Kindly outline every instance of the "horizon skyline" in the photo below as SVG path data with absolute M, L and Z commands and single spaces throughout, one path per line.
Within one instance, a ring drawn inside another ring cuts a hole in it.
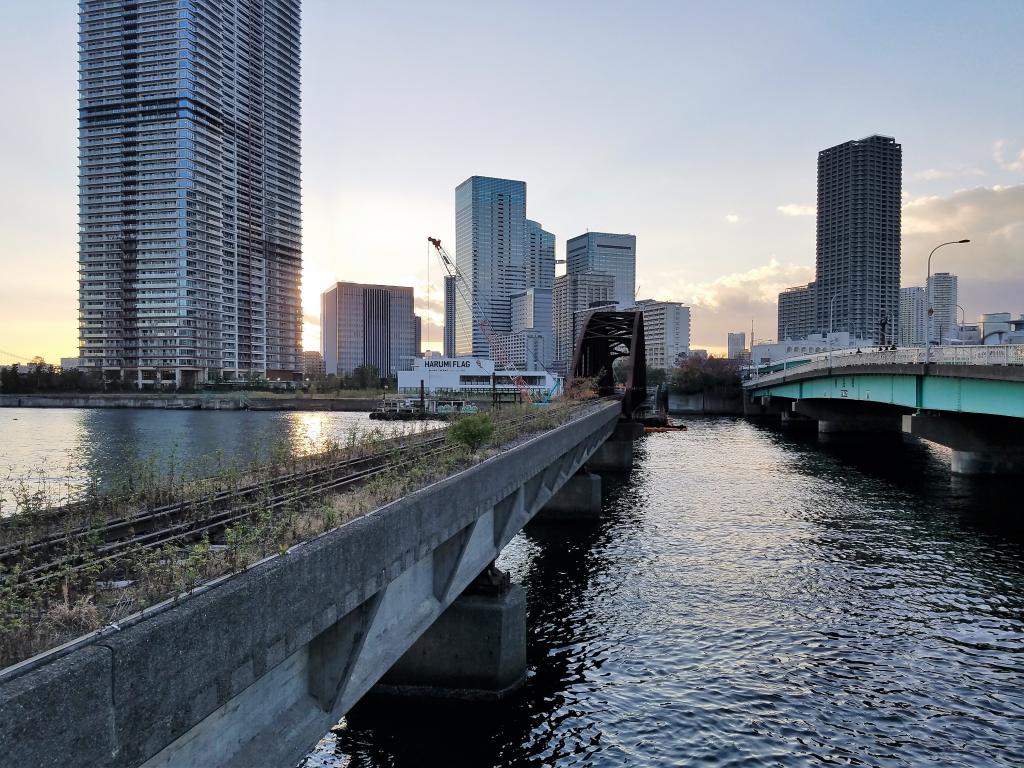
M 527 181 L 529 216 L 555 234 L 557 258 L 565 258 L 565 241 L 588 230 L 637 234 L 637 297 L 679 301 L 692 307 L 693 347 L 722 352 L 729 329 L 774 336 L 777 292 L 813 280 L 816 152 L 873 133 L 895 137 L 904 147 L 902 206 L 903 287 L 923 284 L 926 250 L 945 239 L 971 238 L 963 254 L 938 260 L 937 270 L 957 274 L 968 319 L 985 312 L 1024 310 L 1024 105 L 1003 96 L 1006 72 L 1024 72 L 1024 55 L 1013 42 L 1024 28 L 1024 9 L 1010 6 L 979 11 L 949 3 L 929 4 L 924 22 L 909 8 L 879 20 L 841 9 L 786 2 L 778 15 L 750 5 L 743 14 L 649 3 L 632 13 L 601 3 L 546 13 L 538 3 L 513 10 L 457 11 L 458 3 L 429 11 L 403 3 L 356 11 L 318 0 L 305 0 L 303 24 L 303 271 L 304 349 L 319 349 L 319 295 L 333 281 L 382 282 L 412 286 L 424 321 L 423 348 L 440 349 L 443 324 L 443 285 L 440 264 L 424 264 L 427 235 L 454 244 L 454 187 L 470 175 L 488 175 Z M 22 118 L 0 127 L 0 148 L 11 183 L 0 193 L 6 290 L 0 306 L 0 350 L 56 360 L 77 353 L 77 11 L 17 5 L 3 34 L 7 70 L 20 72 L 0 85 L 7 103 L 23 105 Z M 490 118 L 502 98 L 479 90 L 492 72 L 505 73 L 535 100 L 506 118 L 514 142 L 492 142 Z M 631 57 L 603 57 L 596 51 L 561 48 L 569 34 L 615 30 Z M 491 47 L 519 39 L 527 53 L 515 71 L 486 57 Z M 862 32 L 880 43 L 872 60 L 846 64 Z M 422 61 L 409 53 L 425 26 L 435 30 L 436 49 Z M 693 31 L 692 48 L 678 49 L 670 33 L 680 24 Z M 460 118 L 457 109 L 466 91 L 482 100 L 472 116 Z M 481 57 L 483 66 L 465 67 L 459 44 Z M 842 96 L 820 104 L 813 87 L 824 86 Z M 838 24 L 849 31 L 848 39 L 820 40 Z M 738 43 L 731 59 L 717 56 L 722 40 Z M 932 50 L 954 35 L 958 45 L 953 53 Z M 615 104 L 589 121 L 588 105 Z M 715 61 L 716 69 L 691 75 L 705 61 Z M 761 33 L 765 24 L 775 33 L 770 42 Z

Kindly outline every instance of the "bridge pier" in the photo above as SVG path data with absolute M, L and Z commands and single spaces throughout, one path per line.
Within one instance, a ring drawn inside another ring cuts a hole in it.
M 592 455 L 586 462 L 585 466 L 587 470 L 598 472 L 606 471 L 619 472 L 629 472 L 633 465 L 633 442 L 643 435 L 643 425 L 639 423 L 630 421 L 620 421 L 612 434 Z
M 492 564 L 450 605 L 368 693 L 369 700 L 378 702 L 391 697 L 435 699 L 494 700 L 503 698 L 520 687 L 526 680 L 526 599 L 522 586 L 511 584 L 507 573 L 501 572 Z
M 781 411 L 781 426 L 792 431 L 818 429 L 818 423 L 809 417 L 790 411 Z
M 967 475 L 1011 475 L 1024 474 L 1024 424 L 992 416 L 951 413 L 926 413 L 903 416 L 902 428 L 905 433 L 952 448 L 951 469 L 953 473 Z
M 571 477 L 554 495 L 533 519 L 547 521 L 593 520 L 600 516 L 602 508 L 601 485 L 601 477 L 584 468 Z
M 834 402 L 830 400 L 798 400 L 793 403 L 793 413 L 817 421 L 819 438 L 824 441 L 834 441 L 844 439 L 848 436 L 860 437 L 867 436 L 877 437 L 883 435 L 898 437 L 901 433 L 901 414 L 889 406 L 872 403 L 856 402 Z
M 748 418 L 775 419 L 788 412 L 790 407 L 789 401 L 781 398 L 766 396 L 755 396 L 745 395 L 743 399 L 744 416 Z

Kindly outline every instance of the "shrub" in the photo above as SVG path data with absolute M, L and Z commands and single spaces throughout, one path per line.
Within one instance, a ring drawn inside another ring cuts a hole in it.
M 478 413 L 463 416 L 453 423 L 449 429 L 448 436 L 450 440 L 475 452 L 489 440 L 494 431 L 494 425 L 489 414 L 485 413 Z

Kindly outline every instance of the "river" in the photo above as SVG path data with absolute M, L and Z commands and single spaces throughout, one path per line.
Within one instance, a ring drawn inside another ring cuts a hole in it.
M 302 455 L 323 447 L 327 441 L 341 442 L 374 431 L 390 434 L 421 428 L 415 424 L 372 422 L 364 412 L 225 411 L 142 409 L 68 409 L 4 408 L 0 410 L 0 515 L 13 509 L 11 488 L 24 478 L 33 489 L 42 489 L 56 501 L 71 495 L 91 481 L 107 487 L 119 477 L 149 464 L 165 472 L 173 465 L 177 473 L 208 474 L 218 470 L 219 463 L 242 465 L 267 456 L 279 446 Z
M 923 444 L 835 450 L 737 419 L 690 419 L 688 432 L 647 435 L 630 478 L 608 487 L 604 518 L 597 525 L 532 525 L 506 548 L 501 563 L 527 591 L 529 679 L 523 691 L 499 705 L 393 707 L 384 713 L 355 711 L 302 762 L 303 768 L 411 766 L 822 766 L 1024 766 L 1024 554 L 1019 483 L 951 479 L 948 451 Z
M 531 525 L 507 547 L 500 562 L 527 591 L 529 679 L 523 690 L 499 705 L 398 706 L 383 713 L 355 709 L 302 763 L 303 768 L 373 768 L 417 766 L 917 766 L 1024 766 L 1024 510 L 1021 481 L 967 480 L 950 476 L 948 451 L 923 443 L 837 448 L 732 418 L 694 418 L 686 432 L 650 434 L 637 444 L 637 464 L 629 477 L 606 481 L 605 513 L 597 524 Z M 106 477 L 130 457 L 216 452 L 250 458 L 255 446 L 282 440 L 300 449 L 371 426 L 361 414 L 38 410 L 4 409 L 0 465 L 62 478 L 69 463 Z

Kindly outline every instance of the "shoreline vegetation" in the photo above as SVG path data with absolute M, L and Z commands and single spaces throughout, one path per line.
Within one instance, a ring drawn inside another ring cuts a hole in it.
M 590 398 L 585 395 L 539 407 L 512 404 L 493 412 L 461 417 L 445 430 L 352 430 L 343 443 L 326 443 L 317 452 L 301 455 L 282 444 L 240 467 L 218 454 L 161 470 L 156 460 L 126 467 L 121 478 L 108 489 L 90 487 L 81 495 L 58 483 L 41 488 L 20 477 L 0 481 L 0 497 L 13 503 L 16 512 L 0 520 L 0 669 L 125 618 L 169 598 L 182 599 L 210 580 L 241 571 L 269 555 L 286 553 L 291 546 L 328 532 L 379 507 L 495 455 L 502 447 L 568 421 Z M 339 491 L 327 481 L 321 493 L 310 477 L 326 477 L 337 467 L 359 468 Z

